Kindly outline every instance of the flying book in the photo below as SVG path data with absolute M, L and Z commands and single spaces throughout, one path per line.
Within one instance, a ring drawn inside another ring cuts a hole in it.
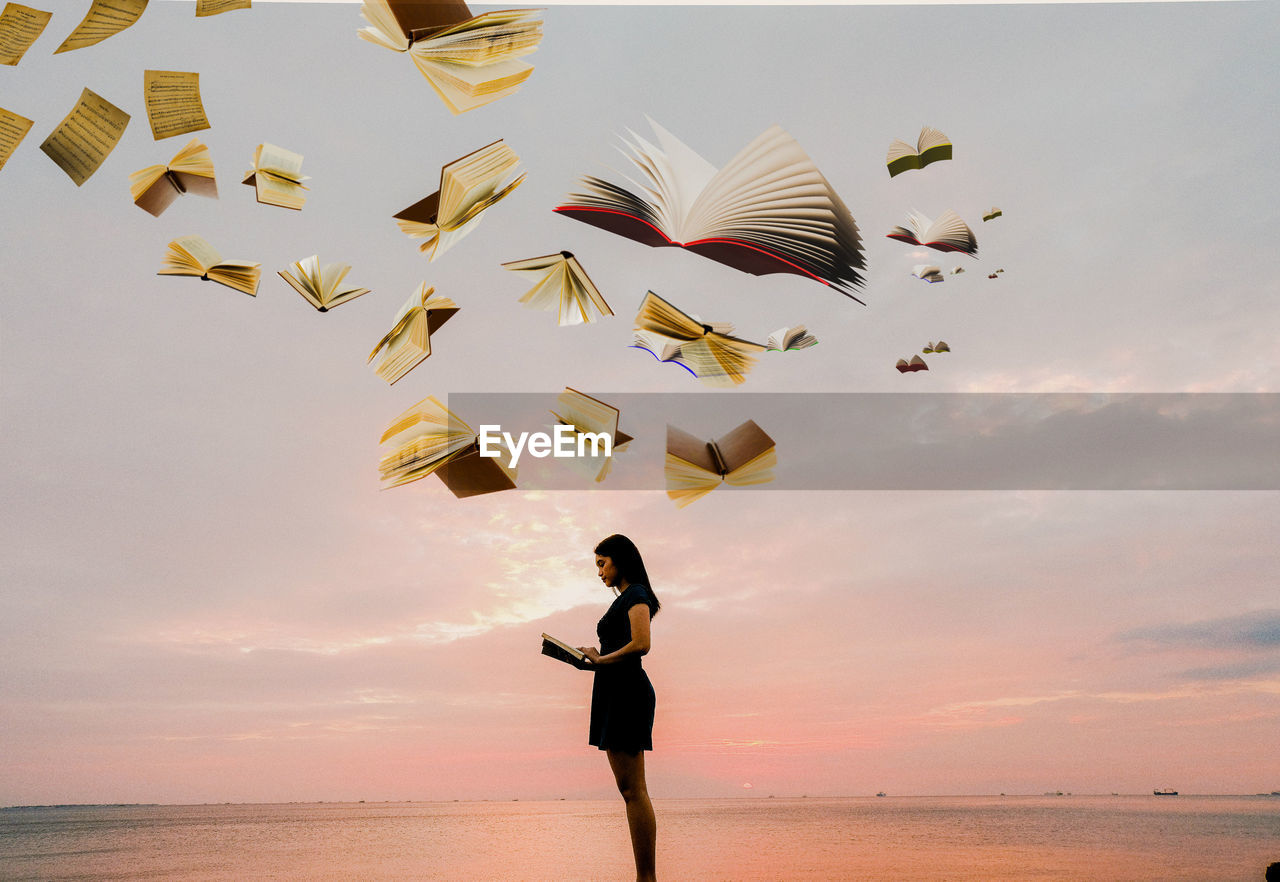
M 983 214 L 982 219 L 985 222 L 1002 216 L 1002 210 L 996 207 L 992 207 L 989 211 Z
M 450 298 L 432 296 L 435 291 L 423 282 L 395 316 L 393 328 L 379 342 L 370 354 L 368 361 L 372 360 L 382 352 L 374 372 L 392 385 L 431 354 L 430 336 L 459 310 Z
M 972 231 L 954 211 L 948 209 L 935 221 L 931 221 L 925 216 L 916 212 L 911 212 L 908 217 L 909 228 L 896 225 L 886 237 L 946 252 L 959 252 L 974 256 L 977 252 L 976 238 Z
M 747 420 L 722 438 L 705 442 L 676 427 L 668 425 L 665 470 L 667 494 L 682 509 L 724 483 L 738 486 L 748 486 L 773 481 L 773 469 L 777 462 L 775 442 L 753 421 Z
M 660 356 L 657 351 L 643 345 L 661 361 L 676 360 L 701 380 L 712 385 L 736 385 L 745 381 L 745 376 L 756 363 L 755 353 L 765 351 L 763 345 L 732 336 L 734 326 L 729 323 L 705 324 L 698 317 L 687 315 L 651 291 L 646 294 L 636 319 L 637 331 L 646 331 L 670 341 L 663 348 L 673 342 L 680 345 L 674 357 Z M 642 340 L 637 333 L 637 346 Z
M 543 632 L 541 654 L 566 663 L 581 670 L 591 670 L 596 667 L 581 651 Z
M 561 251 L 556 254 L 502 263 L 503 268 L 535 277 L 538 282 L 518 300 L 530 308 L 558 313 L 559 326 L 589 323 L 614 313 L 571 251 Z
M 412 239 L 424 239 L 419 250 L 428 253 L 432 262 L 477 226 L 485 210 L 505 197 L 524 180 L 524 173 L 500 188 L 498 183 L 519 164 L 519 157 L 501 139 L 441 167 L 440 189 L 393 216 L 401 230 Z
M 153 165 L 130 174 L 130 193 L 136 205 L 154 216 L 159 216 L 178 196 L 189 192 L 198 195 L 217 199 L 217 192 L 213 166 L 209 149 L 197 139 L 193 139 L 170 160 L 168 165 Z
M 929 283 L 935 283 L 944 281 L 944 277 L 940 268 L 935 265 L 916 265 L 913 269 L 913 275 Z
M 241 261 L 224 261 L 220 255 L 206 240 L 199 236 L 185 236 L 168 243 L 168 248 L 162 268 L 157 274 L 196 276 L 228 286 L 252 296 L 256 296 L 261 270 L 260 264 Z
M 817 339 L 808 333 L 804 325 L 780 328 L 769 335 L 766 344 L 766 349 L 772 351 L 785 351 L 802 349 L 817 345 Z
M 636 348 L 649 352 L 659 362 L 678 364 L 696 378 L 697 374 L 681 357 L 681 343 L 655 333 L 636 329 L 630 348 Z
M 961 266 L 957 266 L 952 269 L 951 274 L 960 274 L 965 272 L 965 269 Z
M 858 227 L 846 206 L 798 143 L 778 125 L 769 127 L 719 171 L 650 119 L 658 143 L 654 146 L 630 131 L 628 160 L 640 171 L 640 180 L 627 180 L 634 191 L 589 175 L 582 179 L 586 192 L 574 193 L 554 211 L 653 247 L 678 246 L 750 274 L 793 273 L 815 279 L 860 302 L 851 292 L 863 283 L 861 272 L 865 264 Z
M 904 359 L 899 359 L 896 364 L 897 370 L 902 373 L 921 371 L 926 371 L 929 369 L 927 365 L 919 355 L 915 355 L 908 361 Z
M 379 468 L 384 490 L 436 474 L 457 498 L 516 488 L 516 469 L 505 464 L 511 459 L 504 448 L 497 457 L 480 457 L 478 437 L 472 428 L 451 412 L 434 397 L 429 396 L 402 413 L 383 433 L 381 443 L 390 451 L 381 458 Z M 505 446 L 498 438 L 498 448 Z
M 998 278 L 998 274 L 1004 273 L 1004 268 L 999 268 L 992 273 L 988 275 L 988 279 L 994 279 Z
M 887 151 L 886 160 L 890 178 L 910 169 L 921 169 L 936 161 L 952 159 L 952 145 L 947 136 L 937 129 L 926 126 L 921 130 L 915 147 L 899 139 L 893 141 Z
M 292 264 L 297 276 L 287 271 L 279 271 L 278 275 L 286 281 L 321 313 L 369 292 L 370 289 L 360 287 L 340 288 L 341 283 L 352 267 L 345 264 L 332 263 L 321 266 L 316 254 Z
M 310 178 L 300 172 L 303 156 L 271 144 L 262 143 L 255 148 L 253 161 L 254 167 L 248 171 L 242 183 L 255 186 L 257 202 L 297 210 L 305 204 L 306 198 L 301 191 L 308 189 L 301 182 Z
M 921 351 L 925 354 L 934 353 L 943 353 L 952 351 L 945 341 L 940 341 L 937 343 L 929 342 L 926 347 Z
M 533 65 L 519 59 L 537 50 L 542 36 L 541 9 L 520 9 L 492 11 L 473 17 L 464 1 L 429 2 L 412 0 L 364 0 L 360 12 L 369 25 L 358 32 L 361 38 L 393 51 L 406 52 L 454 116 L 485 105 L 516 92 L 533 71 Z
M 602 482 L 610 472 L 614 454 L 619 452 L 635 439 L 619 429 L 620 409 L 570 387 L 566 387 L 557 399 L 559 411 L 551 411 L 559 424 L 572 427 L 575 438 L 575 449 L 590 450 L 590 455 L 585 456 L 579 455 L 567 458 L 570 464 L 578 467 L 596 482 Z M 605 435 L 608 439 L 607 454 L 601 440 Z M 579 437 L 585 442 L 578 445 Z

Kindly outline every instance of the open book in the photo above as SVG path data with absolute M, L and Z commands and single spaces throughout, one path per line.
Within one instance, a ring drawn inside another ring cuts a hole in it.
M 382 434 L 381 443 L 388 451 L 378 463 L 384 490 L 436 474 L 457 498 L 516 488 L 516 468 L 506 465 L 511 459 L 505 450 L 496 457 L 480 457 L 478 438 L 474 430 L 431 395 L 404 411 Z
M 917 212 L 909 212 L 908 221 L 909 227 L 895 226 L 886 237 L 946 252 L 960 252 L 972 256 L 976 255 L 978 246 L 973 232 L 953 210 L 947 210 L 934 221 Z
M 926 347 L 921 351 L 925 354 L 951 352 L 949 345 L 944 341 L 940 341 L 937 343 L 929 342 Z
M 766 343 L 767 350 L 774 351 L 798 350 L 817 345 L 817 339 L 808 333 L 804 324 L 793 327 L 787 327 L 779 328 L 768 336 Z
M 596 667 L 581 651 L 543 632 L 541 654 L 566 663 L 576 668 L 584 670 L 591 670 Z
M 537 278 L 536 284 L 520 298 L 519 302 L 530 308 L 558 313 L 559 326 L 591 323 L 613 312 L 572 252 L 562 251 L 555 254 L 503 263 L 504 268 Z
M 925 281 L 931 283 L 943 282 L 945 278 L 940 267 L 936 265 L 915 265 L 911 274 Z
M 370 362 L 382 352 L 374 372 L 392 385 L 431 354 L 430 336 L 459 310 L 451 299 L 444 297 L 433 297 L 434 288 L 429 288 L 423 281 L 395 316 L 393 327 L 374 348 L 369 357 Z
M 1002 216 L 1002 210 L 997 207 L 992 207 L 989 211 L 983 214 L 982 219 L 985 222 Z
M 440 189 L 394 215 L 401 230 L 412 239 L 423 239 L 420 250 L 428 253 L 432 262 L 477 226 L 485 210 L 513 191 L 525 179 L 523 174 L 500 188 L 498 183 L 519 164 L 519 157 L 500 139 L 441 167 Z
M 341 283 L 352 267 L 346 264 L 332 263 L 321 266 L 316 254 L 292 264 L 297 276 L 287 271 L 279 271 L 278 275 L 286 281 L 320 312 L 325 312 L 339 305 L 369 292 L 368 288 L 359 287 L 341 288 Z
M 253 161 L 254 165 L 246 174 L 242 183 L 255 186 L 257 202 L 298 210 L 305 204 L 306 198 L 301 191 L 308 189 L 302 183 L 308 176 L 301 174 L 302 155 L 265 143 L 255 148 Z
M 733 326 L 728 323 L 706 324 L 696 317 L 688 315 L 650 291 L 646 294 L 636 319 L 637 332 L 635 346 L 646 349 L 661 361 L 676 361 L 707 384 L 723 386 L 741 384 L 756 361 L 755 354 L 765 350 L 763 345 L 732 336 Z M 639 332 L 647 332 L 665 340 L 661 341 Z M 652 346 L 662 345 L 661 354 Z M 673 343 L 677 349 L 668 350 Z
M 231 287 L 255 297 L 261 272 L 260 264 L 241 261 L 227 261 L 202 237 L 193 235 L 179 238 L 168 243 L 168 251 L 165 256 L 162 268 L 157 274 L 181 275 L 195 276 Z
M 682 508 L 702 497 L 723 483 L 744 487 L 773 481 L 773 469 L 777 462 L 775 442 L 753 421 L 748 420 L 721 438 L 706 443 L 675 426 L 667 426 L 667 450 L 664 470 L 668 496 Z
M 895 139 L 888 148 L 886 161 L 890 177 L 911 169 L 922 169 L 933 162 L 951 159 L 953 146 L 945 134 L 936 129 L 926 126 L 921 131 L 915 147 L 901 140 Z
M 632 190 L 590 175 L 583 178 L 585 192 L 575 193 L 554 211 L 651 246 L 679 246 L 750 274 L 792 273 L 813 278 L 856 300 L 851 291 L 864 282 L 860 272 L 865 266 L 858 227 L 846 206 L 808 156 L 788 133 L 775 124 L 761 134 L 719 171 L 650 119 L 658 144 L 653 145 L 631 132 L 629 159 L 642 175 L 639 181 L 627 180 Z
M 910 372 L 925 371 L 929 369 L 927 365 L 919 355 L 915 355 L 908 361 L 904 359 L 899 359 L 896 364 L 897 370 L 902 373 Z
M 414 63 L 452 113 L 456 115 L 490 103 L 517 91 L 533 71 L 533 65 L 518 59 L 536 50 L 542 37 L 540 9 L 493 10 L 474 17 L 462 0 L 442 2 L 419 2 L 415 0 L 364 0 L 360 13 L 370 25 L 358 31 L 361 38 L 385 48 L 409 54 Z
M 167 166 L 161 165 L 150 166 L 130 174 L 130 193 L 136 205 L 154 216 L 158 216 L 180 195 L 188 192 L 211 198 L 218 198 L 213 166 L 209 149 L 197 139 L 193 139 L 172 158 Z
M 595 482 L 602 482 L 610 472 L 613 460 L 612 455 L 619 452 L 635 439 L 619 429 L 620 409 L 570 387 L 566 387 L 557 400 L 559 411 L 551 411 L 559 424 L 569 426 L 574 430 L 576 450 L 578 436 L 607 436 L 609 440 L 609 454 L 605 455 L 603 446 L 599 443 L 583 445 L 592 455 L 567 457 L 569 464 L 583 472 Z

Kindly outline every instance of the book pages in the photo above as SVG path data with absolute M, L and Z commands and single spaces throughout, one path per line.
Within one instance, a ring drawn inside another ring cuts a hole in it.
M 33 121 L 0 107 L 0 169 L 2 169 L 26 135 L 33 124 Z
M 93 4 L 81 22 L 56 50 L 54 54 L 83 48 L 94 45 L 126 29 L 135 23 L 146 8 L 148 0 L 93 0 Z
M 197 0 L 195 16 L 200 17 L 205 17 L 219 14 L 230 11 L 251 8 L 251 0 Z
M 146 108 L 154 139 L 157 140 L 210 128 L 201 100 L 199 86 L 199 73 L 191 72 L 146 70 L 144 74 L 144 95 Z
M 14 3 L 7 3 L 0 15 L 0 64 L 12 66 L 17 65 L 25 53 L 40 35 L 53 14 Z
M 79 186 L 89 179 L 119 142 L 130 119 L 127 113 L 85 87 L 73 109 L 58 125 L 41 145 L 41 149 Z

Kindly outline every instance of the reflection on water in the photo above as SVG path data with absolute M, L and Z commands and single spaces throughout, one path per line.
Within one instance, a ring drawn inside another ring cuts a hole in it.
M 1269 862 L 1280 860 L 1280 797 L 1043 797 L 654 800 L 659 820 L 659 870 L 665 880 L 1054 880 L 1058 882 L 1258 882 Z M 0 810 L 0 877 L 6 880 L 243 879 L 372 880 L 626 880 L 634 871 L 620 802 L 489 802 L 99 807 Z

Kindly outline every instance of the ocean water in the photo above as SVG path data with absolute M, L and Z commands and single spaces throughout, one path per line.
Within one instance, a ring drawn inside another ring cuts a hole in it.
M 1280 860 L 1280 797 L 1063 797 L 770 798 L 654 801 L 659 823 L 658 874 L 664 880 L 1059 880 L 1063 882 L 1262 881 L 1267 864 Z M 627 880 L 634 877 L 621 801 L 345 803 L 250 805 L 13 808 L 0 811 L 0 880 L 459 880 Z

